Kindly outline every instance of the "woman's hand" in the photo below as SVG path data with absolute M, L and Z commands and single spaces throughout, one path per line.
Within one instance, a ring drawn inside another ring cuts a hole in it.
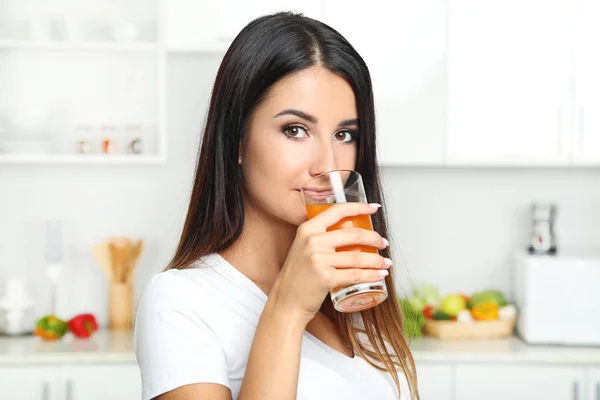
M 335 204 L 298 227 L 296 236 L 278 278 L 274 284 L 269 299 L 293 314 L 299 314 L 306 324 L 314 317 L 331 289 L 358 283 L 380 281 L 387 275 L 391 261 L 377 254 L 355 251 L 336 252 L 336 248 L 351 245 L 364 245 L 382 249 L 386 248 L 390 243 L 376 232 L 359 228 L 348 228 L 327 232 L 328 228 L 344 218 L 363 214 L 370 215 L 374 214 L 380 206 L 356 202 Z

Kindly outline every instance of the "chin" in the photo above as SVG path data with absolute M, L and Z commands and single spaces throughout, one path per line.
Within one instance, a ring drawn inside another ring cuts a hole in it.
M 302 210 L 292 213 L 288 214 L 283 220 L 291 225 L 297 226 L 296 227 L 305 222 L 309 219 L 308 218 L 304 210 L 302 208 Z
M 301 213 L 292 223 L 297 226 L 298 226 L 303 223 L 307 221 L 308 219 L 307 215 L 305 213 Z

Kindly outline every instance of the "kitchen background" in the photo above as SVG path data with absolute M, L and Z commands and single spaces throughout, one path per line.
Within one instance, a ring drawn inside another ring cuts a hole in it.
M 152 275 L 162 270 L 174 252 L 185 215 L 207 103 L 219 62 L 234 34 L 255 16 L 280 9 L 296 9 L 332 25 L 350 40 L 367 61 L 373 75 L 378 114 L 381 164 L 398 278 L 402 293 L 409 296 L 413 283 L 428 282 L 437 285 L 441 293 L 472 292 L 495 287 L 514 300 L 513 255 L 528 246 L 531 238 L 531 203 L 552 202 L 557 205 L 556 234 L 559 250 L 588 252 L 600 249 L 600 51 L 598 46 L 600 6 L 596 0 L 516 1 L 432 0 L 367 3 L 358 1 L 322 0 L 194 1 L 190 0 L 68 1 L 0 0 L 0 282 L 21 278 L 35 299 L 35 316 L 50 312 L 51 284 L 45 268 L 46 220 L 62 220 L 62 269 L 58 283 L 56 313 L 65 316 L 86 312 L 95 313 L 102 328 L 108 325 L 108 282 L 90 252 L 92 245 L 114 235 L 144 239 L 144 247 L 133 277 L 135 300 Z M 104 154 L 98 143 L 107 136 L 114 139 L 116 154 Z M 141 137 L 141 154 L 124 146 Z M 444 374 L 446 366 L 432 365 L 437 377 Z M 6 290 L 0 285 L 0 299 Z

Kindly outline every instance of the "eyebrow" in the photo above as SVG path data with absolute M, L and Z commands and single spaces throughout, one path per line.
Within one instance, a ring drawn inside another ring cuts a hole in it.
M 311 123 L 317 123 L 318 119 L 316 117 L 299 110 L 293 109 L 287 109 L 282 111 L 274 116 L 274 118 L 285 115 L 293 115 L 303 119 Z M 348 119 L 341 121 L 338 125 L 338 127 L 357 126 L 359 125 L 359 120 L 356 118 L 352 119 Z

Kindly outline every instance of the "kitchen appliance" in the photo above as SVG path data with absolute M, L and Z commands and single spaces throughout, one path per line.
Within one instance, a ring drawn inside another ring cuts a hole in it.
M 534 203 L 531 207 L 531 236 L 528 251 L 533 254 L 555 254 L 557 251 L 556 235 L 555 234 L 554 227 L 557 209 L 556 205 L 552 203 Z
M 58 285 L 60 276 L 63 269 L 63 222 L 60 220 L 47 220 L 45 223 L 45 250 L 44 257 L 45 261 L 44 266 L 47 275 L 51 282 L 52 287 L 51 289 L 50 314 L 57 314 L 57 305 Z
M 28 292 L 24 281 L 17 278 L 11 278 L 6 281 L 5 288 L 5 294 L 0 300 L 0 335 L 5 335 L 14 336 L 31 334 L 34 326 L 32 313 L 34 304 L 33 299 Z
M 514 270 L 513 277 L 515 301 L 518 311 L 517 332 L 526 343 L 533 344 L 550 344 L 600 346 L 600 249 L 593 252 L 559 252 L 555 255 L 537 255 L 522 251 L 515 254 L 513 266 Z

